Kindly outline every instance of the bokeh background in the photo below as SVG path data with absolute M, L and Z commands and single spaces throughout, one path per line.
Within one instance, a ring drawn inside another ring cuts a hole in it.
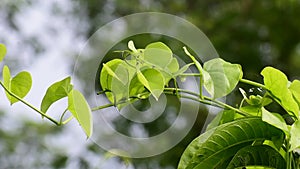
M 49 1 L 35 0 L 0 0 L 0 43 L 4 43 L 8 47 L 8 52 L 4 62 L 9 65 L 13 74 L 21 70 L 31 71 L 34 80 L 33 89 L 25 99 L 38 106 L 48 86 L 54 82 L 72 74 L 75 62 L 82 48 L 89 37 L 103 25 L 120 17 L 130 14 L 149 11 L 169 13 L 183 18 L 194 24 L 206 34 L 218 52 L 220 57 L 228 61 L 241 64 L 246 78 L 261 82 L 262 78 L 259 74 L 263 67 L 270 65 L 282 70 L 291 80 L 300 78 L 300 0 L 275 0 L 269 1 L 247 0 L 205 0 L 179 0 L 175 1 L 159 0 L 53 0 Z M 118 157 L 106 158 L 107 153 L 91 141 L 85 139 L 85 136 L 75 120 L 63 127 L 57 127 L 46 120 L 41 119 L 39 115 L 19 103 L 10 107 L 2 89 L 0 93 L 0 169 L 38 168 L 51 169 L 57 168 L 88 169 L 126 168 L 143 169 L 171 169 L 176 168 L 180 156 L 190 141 L 201 133 L 208 111 L 206 107 L 201 107 L 197 120 L 189 134 L 178 145 L 167 152 L 157 156 L 141 159 L 131 159 L 129 163 Z M 181 49 L 181 44 L 165 37 L 143 35 L 139 37 L 134 37 L 137 44 L 142 47 L 151 41 L 162 40 L 173 48 L 174 52 Z M 82 69 L 76 80 L 80 82 L 83 92 L 85 83 L 94 83 L 89 76 L 89 57 L 81 57 Z M 144 131 L 150 133 L 160 132 L 167 127 L 165 121 L 159 120 L 154 123 L 142 126 Z M 116 124 L 126 133 L 130 133 L 130 122 L 120 119 Z M 226 99 L 232 105 L 237 104 L 241 96 L 236 91 Z M 66 104 L 63 99 L 55 106 L 51 108 L 51 112 L 60 112 Z M 116 56 L 107 56 L 108 60 Z M 59 117 L 59 113 L 55 114 L 52 116 Z M 87 97 L 92 93 L 85 93 Z

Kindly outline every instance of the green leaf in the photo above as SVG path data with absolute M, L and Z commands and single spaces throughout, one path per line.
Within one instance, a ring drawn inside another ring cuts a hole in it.
M 292 93 L 300 108 L 300 81 L 298 80 L 294 80 L 289 87 L 289 89 Z
M 188 64 L 187 64 L 182 67 L 176 72 L 174 74 L 175 77 L 179 75 L 181 75 L 186 71 L 187 71 L 190 66 L 194 64 L 195 63 L 190 63 Z
M 93 127 L 93 123 L 92 116 L 91 112 L 90 107 L 87 102 L 83 95 L 77 90 L 71 90 L 68 94 L 68 109 L 77 120 L 83 129 L 86 134 L 88 138 L 92 135 Z
M 167 65 L 167 68 L 168 72 L 172 73 L 173 74 L 179 70 L 179 66 L 178 62 L 176 58 L 172 58 L 171 62 Z
M 277 128 L 281 130 L 287 135 L 291 134 L 290 133 L 289 130 L 285 121 L 281 115 L 276 113 L 272 113 L 268 111 L 263 107 L 262 108 L 262 120 Z
M 169 65 L 172 60 L 173 56 L 171 49 L 168 46 L 161 42 L 157 42 L 147 45 L 144 51 L 144 57 L 145 61 L 155 66 L 159 67 L 163 69 Z
M 3 68 L 2 74 L 4 86 L 10 91 L 11 91 L 10 86 L 11 80 L 11 76 L 9 68 L 6 64 Z M 11 95 L 9 95 L 6 91 L 6 95 L 9 101 L 11 100 Z
M 292 125 L 291 129 L 290 134 L 291 132 L 290 144 L 291 146 L 289 151 L 292 151 L 298 148 L 300 148 L 300 121 L 298 120 Z
M 243 75 L 243 73 L 240 65 L 236 64 L 232 64 L 223 60 L 220 58 L 216 58 L 204 63 L 203 68 L 209 75 L 211 77 L 205 77 L 203 78 L 207 81 L 205 83 L 204 81 L 204 86 L 209 93 L 215 98 L 219 98 L 224 96 L 230 93 L 236 86 Z M 202 75 L 206 76 L 206 73 Z M 211 87 L 212 85 L 213 83 L 213 88 Z
M 6 52 L 6 48 L 5 45 L 0 43 L 0 62 L 2 62 L 2 60 L 3 60 L 5 56 L 7 51 Z
M 111 91 L 105 93 L 110 102 L 114 103 L 115 104 L 119 102 L 119 101 L 123 99 L 127 99 L 129 94 L 129 85 L 135 72 L 135 69 L 129 66 L 125 61 L 119 59 L 115 59 L 110 61 L 102 65 L 105 65 L 101 71 L 100 76 L 100 83 L 103 90 L 106 90 Z M 122 108 L 122 105 L 119 105 L 118 108 Z
M 53 84 L 47 89 L 46 93 L 43 98 L 41 105 L 41 111 L 45 113 L 46 113 L 49 107 L 55 102 L 65 97 L 67 97 L 69 92 L 73 89 L 73 85 L 70 84 L 71 80 L 71 78 L 69 77 L 66 78 Z
M 223 169 L 227 167 L 228 163 L 237 152 L 242 148 L 250 145 L 256 140 L 270 140 L 274 137 L 278 137 L 282 136 L 282 132 L 276 128 L 264 122 L 260 118 L 254 117 L 250 117 L 248 118 L 244 118 L 238 119 L 232 122 L 226 123 L 210 130 L 201 135 L 193 141 L 191 143 L 184 152 L 179 163 L 178 169 L 219 169 Z
M 249 168 L 246 166 L 262 166 L 270 168 L 279 169 L 285 169 L 286 167 L 286 162 L 284 158 L 280 155 L 280 153 L 271 147 L 266 145 L 257 145 L 253 146 L 251 145 L 243 148 L 238 151 L 233 158 L 229 164 L 227 168 L 227 169 L 231 169 L 241 167 Z
M 264 82 L 265 86 L 271 93 L 275 98 L 275 99 L 287 112 L 293 116 L 299 117 L 299 108 L 297 103 L 294 99 L 292 93 L 288 88 L 289 81 L 288 80 L 285 74 L 283 73 L 279 70 L 272 67 L 267 67 L 262 70 L 261 74 L 262 74 L 264 78 Z
M 149 90 L 156 100 L 158 100 L 159 97 L 162 93 L 164 89 L 165 81 L 164 76 L 158 70 L 154 69 L 146 69 L 141 72 L 137 72 L 137 77 L 140 83 L 141 83 Z
M 18 73 L 15 77 L 11 78 L 10 72 L 9 68 L 5 65 L 3 69 L 3 77 L 4 85 L 8 90 L 16 95 L 21 98 L 23 98 L 27 95 L 31 88 L 32 84 L 32 79 L 30 73 L 29 73 L 25 71 Z M 6 95 L 11 104 L 11 105 L 19 101 L 19 100 L 14 97 L 10 95 L 6 92 Z

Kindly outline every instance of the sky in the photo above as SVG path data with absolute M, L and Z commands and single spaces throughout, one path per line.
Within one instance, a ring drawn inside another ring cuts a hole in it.
M 78 55 L 86 40 L 83 36 L 79 36 L 74 28 L 79 24 L 85 29 L 85 20 L 74 17 L 71 12 L 75 4 L 68 0 L 40 1 L 36 1 L 29 5 L 29 2 L 20 0 L 7 1 L 3 0 L 2 5 L 8 4 L 16 2 L 23 4 L 21 7 L 17 8 L 18 14 L 13 18 L 16 24 L 21 28 L 18 32 L 9 28 L 6 24 L 0 24 L 0 32 L 5 38 L 5 44 L 8 49 L 6 59 L 8 64 L 15 60 L 21 63 L 18 68 L 11 66 L 13 75 L 17 72 L 25 70 L 31 73 L 33 81 L 32 89 L 24 99 L 38 108 L 47 89 L 51 84 L 68 76 L 72 76 L 72 66 Z M 66 125 L 64 130 L 59 136 L 51 137 L 47 140 L 46 145 L 50 148 L 59 144 L 59 145 L 71 159 L 84 153 L 90 163 L 101 168 L 127 168 L 114 159 L 105 159 L 102 155 L 96 156 L 86 151 L 86 145 L 89 141 L 80 127 L 77 121 L 73 120 Z M 20 103 L 10 106 L 8 101 L 4 99 L 5 95 L 3 90 L 0 90 L 0 107 L 6 112 L 5 117 L 5 123 L 0 124 L 0 126 L 8 131 L 13 130 L 18 128 L 18 123 L 25 119 L 33 120 L 37 122 L 46 123 L 51 123 L 42 119 L 37 113 Z M 36 54 L 33 49 L 26 47 L 20 38 L 20 34 L 24 39 L 37 38 L 38 45 L 42 47 L 42 52 Z M 61 108 L 66 106 L 66 99 L 63 99 L 49 109 L 49 112 L 60 112 L 58 113 L 50 114 L 57 118 L 59 114 L 64 110 Z M 77 163 L 71 161 L 66 168 L 78 168 Z M 5 17 L 0 17 L 0 22 L 7 23 L 3 20 Z M 7 15 L 3 12 L 0 12 L 0 15 Z M 1 63 L 1 67 L 5 63 Z

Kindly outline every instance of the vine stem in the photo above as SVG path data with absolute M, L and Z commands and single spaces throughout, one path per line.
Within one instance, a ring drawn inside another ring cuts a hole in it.
M 192 95 L 197 97 L 197 99 L 191 99 L 205 104 L 211 104 L 218 107 L 223 108 L 229 109 L 235 111 L 241 115 L 246 116 L 253 116 L 245 112 L 240 110 L 220 101 L 216 100 L 213 99 L 205 96 L 204 95 L 202 100 L 200 96 L 200 95 L 196 93 L 186 90 L 182 89 L 170 88 L 165 88 L 166 91 L 176 91 Z M 186 98 L 188 98 L 189 97 L 183 96 Z M 190 99 L 192 98 L 189 98 Z M 208 101 L 210 102 L 207 102 Z
M 267 90 L 266 86 L 264 86 L 264 85 L 250 80 L 246 79 L 240 79 L 239 81 L 243 83 L 258 87 L 262 88 L 263 89 Z
M 0 84 L 9 95 L 15 98 L 32 109 L 33 110 L 40 114 L 41 116 L 46 118 L 50 121 L 54 123 L 55 125 L 59 126 L 62 124 L 60 123 L 54 119 L 38 109 L 29 103 L 13 93 L 7 89 L 3 83 L 2 82 L 1 80 L 0 83 Z

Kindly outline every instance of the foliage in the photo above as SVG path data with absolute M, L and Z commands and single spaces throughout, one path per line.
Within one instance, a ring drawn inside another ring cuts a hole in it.
M 28 93 L 31 89 L 32 81 L 30 73 L 25 71 L 19 73 L 11 79 L 9 68 L 6 64 L 3 68 L 3 81 L 0 81 L 0 85 L 4 88 L 7 97 L 11 104 L 13 104 L 20 101 L 38 113 L 44 118 L 46 118 L 55 124 L 59 126 L 65 124 L 75 117 L 86 133 L 87 137 L 90 137 L 92 133 L 92 122 L 91 111 L 89 106 L 83 95 L 77 90 L 73 89 L 73 85 L 70 83 L 72 78 L 68 77 L 60 81 L 55 83 L 48 88 L 46 93 L 42 101 L 40 110 L 24 100 L 23 99 Z M 50 116 L 46 114 L 49 107 L 54 103 L 64 97 L 68 97 L 68 106 L 66 110 L 62 113 L 59 121 L 55 120 Z M 6 53 L 6 49 L 4 45 L 0 43 L 0 57 L 2 61 Z M 73 114 L 69 118 L 63 121 L 64 116 L 67 110 Z
M 185 46 L 183 49 L 193 62 L 180 67 L 170 48 L 162 42 L 149 43 L 144 49 L 137 49 L 132 41 L 128 41 L 128 50 L 121 51 L 122 59 L 115 59 L 103 64 L 100 74 L 100 85 L 111 104 L 93 108 L 92 110 L 102 109 L 110 106 L 114 106 L 120 109 L 136 101 L 145 99 L 153 96 L 157 101 L 162 93 L 193 100 L 225 109 L 212 122 L 205 133 L 196 138 L 186 149 L 182 156 L 178 166 L 179 169 L 222 168 L 260 167 L 271 168 L 281 168 L 294 169 L 299 168 L 299 162 L 297 151 L 300 147 L 299 134 L 300 129 L 299 112 L 300 84 L 298 80 L 290 82 L 284 73 L 272 67 L 265 67 L 260 74 L 264 77 L 264 84 L 244 79 L 242 69 L 240 65 L 227 62 L 219 58 L 210 60 L 201 65 Z M 31 75 L 27 72 L 22 72 L 11 79 L 8 67 L 4 65 L 3 74 L 3 79 L 0 83 L 5 90 L 11 104 L 20 101 L 57 125 L 66 124 L 72 117 L 76 118 L 89 138 L 92 133 L 92 119 L 91 110 L 82 94 L 71 85 L 69 77 L 53 84 L 48 89 L 43 99 L 40 110 L 23 100 L 31 86 Z M 240 89 L 243 99 L 237 108 L 216 100 L 220 98 L 229 95 L 236 87 L 238 83 L 244 83 L 263 90 L 261 94 L 248 96 L 241 87 Z M 62 114 L 59 122 L 48 116 L 46 112 L 50 106 L 58 100 L 68 96 L 68 108 Z M 195 76 L 199 78 L 199 93 L 188 91 L 177 87 L 177 80 L 187 76 Z M 280 114 L 270 111 L 269 106 L 274 104 L 281 106 L 286 111 Z M 190 66 L 195 66 L 198 71 L 197 73 L 185 73 Z M 67 110 L 73 114 L 67 120 L 62 121 Z M 204 96 L 203 88 L 207 90 L 210 96 Z

